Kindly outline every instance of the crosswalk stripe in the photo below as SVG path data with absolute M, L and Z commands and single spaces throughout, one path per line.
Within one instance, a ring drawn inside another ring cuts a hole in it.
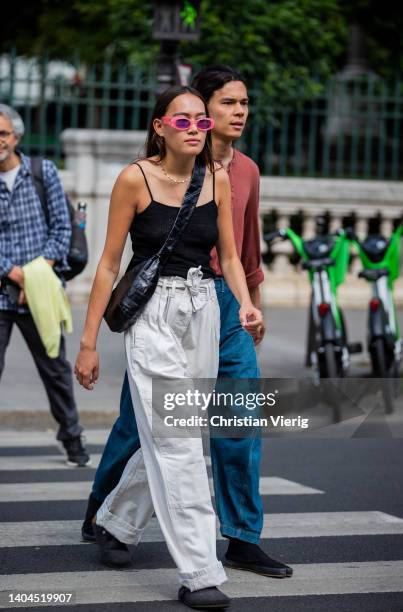
M 9 447 L 21 448 L 22 447 L 36 447 L 57 445 L 56 440 L 56 432 L 49 430 L 41 432 L 29 431 L 3 430 L 5 431 L 0 432 L 0 448 Z M 96 445 L 105 445 L 110 430 L 102 429 L 90 429 L 85 431 L 84 436 L 86 443 Z
M 331 563 L 294 565 L 294 575 L 292 580 L 269 580 L 265 577 L 254 574 L 232 570 L 227 571 L 229 580 L 221 588 L 229 596 L 234 598 L 247 597 L 296 596 L 385 592 L 403 592 L 403 561 L 377 561 L 375 562 Z M 134 571 L 94 571 L 33 574 L 14 574 L 2 576 L 2 591 L 1 608 L 8 607 L 4 591 L 29 592 L 37 593 L 41 591 L 60 593 L 75 593 L 75 604 L 86 604 L 173 600 L 177 599 L 177 572 L 173 569 L 149 569 Z M 43 585 L 42 589 L 38 589 L 38 584 Z
M 27 455 L 21 456 L 17 455 L 9 456 L 0 456 L 0 471 L 45 470 L 72 469 L 71 465 L 67 467 L 65 455 L 60 452 L 58 454 L 52 455 Z M 97 468 L 102 454 L 91 454 L 91 468 Z M 211 457 L 205 457 L 206 465 L 211 466 Z M 3 446 L 2 448 L 7 448 Z
M 260 477 L 259 490 L 261 495 L 295 495 L 318 494 L 324 494 L 324 491 L 311 487 L 286 479 L 279 477 Z
M 0 471 L 45 470 L 72 469 L 71 465 L 67 467 L 65 455 L 60 452 L 59 454 L 51 455 L 29 455 L 20 456 L 16 455 L 10 456 L 0 457 Z M 96 469 L 98 466 L 101 458 L 101 454 L 91 454 L 91 464 L 89 467 Z M 211 467 L 211 457 L 206 455 L 205 460 L 207 466 Z M 0 445 L 0 448 L 15 448 L 15 445 L 8 447 Z
M 38 470 L 48 470 L 73 469 L 66 464 L 65 457 L 61 454 L 53 455 L 12 456 L 0 457 L 0 470 L 5 471 Z M 322 494 L 323 491 L 279 477 L 260 477 L 260 493 L 263 495 L 288 495 L 311 494 Z M 27 492 L 26 501 L 34 501 L 42 499 L 39 495 L 44 495 L 43 499 L 59 499 L 57 500 L 70 499 L 66 496 L 69 488 L 65 488 L 65 492 L 56 490 L 55 486 L 48 486 L 49 495 L 56 495 L 47 497 L 45 488 L 33 486 L 31 490 L 28 485 Z M 19 501 L 18 497 L 19 493 L 9 485 L 12 498 L 6 496 L 6 494 L 0 492 L 0 501 Z M 80 490 L 88 490 L 77 487 L 76 490 L 71 488 L 72 499 L 81 499 L 86 497 L 87 493 L 81 493 Z M 98 466 L 101 456 L 100 454 L 93 454 L 91 457 L 91 467 L 95 468 Z M 207 467 L 211 466 L 211 457 L 205 457 Z M 212 480 L 209 485 L 212 492 Z M 65 484 L 59 486 L 64 488 Z M 32 493 L 27 493 L 30 489 Z
M 4 503 L 9 502 L 47 501 L 76 500 L 80 500 L 88 498 L 92 485 L 92 481 L 67 482 L 36 483 L 12 484 L 2 484 L 0 488 L 0 502 Z
M 46 455 L 14 456 L 10 456 L 0 457 L 0 471 L 23 471 L 27 470 L 31 471 L 36 470 L 41 470 L 78 469 L 70 467 L 66 463 L 66 457 L 60 453 L 53 455 Z M 98 466 L 101 456 L 100 454 L 91 454 L 91 467 L 95 468 Z
M 64 500 L 79 500 L 88 498 L 91 488 L 92 481 L 81 481 L 77 482 L 60 482 L 12 484 L 2 484 L 0 488 L 0 502 L 18 502 Z M 262 477 L 260 480 L 260 491 L 262 495 L 288 495 L 311 494 L 319 494 L 323 492 L 282 478 L 274 477 Z M 210 487 L 212 493 L 213 491 L 213 482 L 210 478 Z
M 366 512 L 329 512 L 264 514 L 264 525 L 261 537 L 264 539 L 281 538 L 376 535 L 403 534 L 403 519 L 378 511 Z M 80 532 L 82 521 L 76 520 L 62 521 L 6 522 L 0 524 L 0 547 L 75 545 L 83 544 L 80 539 Z M 160 542 L 164 540 L 157 521 L 154 517 L 145 531 L 142 542 Z M 223 538 L 218 532 L 218 540 Z

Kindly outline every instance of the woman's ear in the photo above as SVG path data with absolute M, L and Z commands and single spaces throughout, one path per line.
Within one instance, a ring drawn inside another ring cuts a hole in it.
M 156 118 L 153 122 L 153 126 L 155 133 L 161 137 L 163 136 L 163 125 L 161 119 Z

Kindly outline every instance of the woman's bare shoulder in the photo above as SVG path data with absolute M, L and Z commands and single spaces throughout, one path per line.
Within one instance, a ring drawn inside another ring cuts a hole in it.
M 132 189 L 140 186 L 142 181 L 144 181 L 141 170 L 137 162 L 133 162 L 125 167 L 120 173 L 116 181 L 116 186 L 120 185 L 119 186 L 123 188 L 128 188 Z
M 133 183 L 138 185 L 142 181 L 144 181 L 143 172 L 148 173 L 153 173 L 157 165 L 158 167 L 158 160 L 152 157 L 150 158 L 139 158 L 135 160 L 130 164 L 125 167 L 118 176 L 118 180 L 120 180 L 124 183 L 133 186 Z

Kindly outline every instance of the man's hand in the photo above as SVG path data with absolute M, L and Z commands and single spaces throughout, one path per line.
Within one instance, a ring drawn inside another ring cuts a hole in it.
M 23 289 L 24 287 L 24 272 L 22 268 L 18 266 L 14 266 L 8 275 L 8 278 L 18 285 Z
M 261 324 L 257 329 L 253 336 L 252 335 L 255 347 L 256 346 L 260 344 L 263 339 L 266 329 L 264 321 L 264 319 Z
M 53 267 L 55 262 L 54 260 L 46 259 L 44 260 L 52 267 Z
M 25 305 L 27 304 L 26 297 L 24 290 L 21 290 L 19 296 L 18 301 L 18 305 Z
M 260 325 L 252 334 L 253 339 L 255 347 L 256 346 L 261 343 L 266 331 L 266 327 L 263 319 Z M 252 303 L 257 309 L 261 310 L 261 295 L 260 286 L 258 286 L 249 290 L 250 295 Z
M 259 329 L 263 323 L 263 319 L 261 311 L 257 309 L 249 301 L 249 304 L 242 304 L 239 311 L 240 321 L 243 328 L 251 335 L 255 343 L 255 336 L 259 333 Z

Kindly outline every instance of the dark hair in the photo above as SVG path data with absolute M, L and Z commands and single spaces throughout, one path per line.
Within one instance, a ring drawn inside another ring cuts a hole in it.
M 174 86 L 169 88 L 159 95 L 156 101 L 149 126 L 145 148 L 147 157 L 158 155 L 162 161 L 166 154 L 164 139 L 159 136 L 154 130 L 153 123 L 155 119 L 161 119 L 166 113 L 167 109 L 172 101 L 177 97 L 184 94 L 191 94 L 197 97 L 203 102 L 207 117 L 208 115 L 207 104 L 200 92 L 193 88 L 188 86 Z M 206 135 L 206 139 L 204 147 L 200 154 L 197 156 L 196 161 L 205 165 L 212 171 L 214 170 L 214 163 L 212 154 L 211 133 L 209 130 Z
M 240 81 L 246 85 L 246 81 L 238 72 L 228 65 L 213 65 L 202 69 L 201 71 L 196 74 L 191 83 L 192 87 L 198 90 L 206 101 L 208 103 L 214 92 L 220 89 L 229 82 L 234 81 Z

